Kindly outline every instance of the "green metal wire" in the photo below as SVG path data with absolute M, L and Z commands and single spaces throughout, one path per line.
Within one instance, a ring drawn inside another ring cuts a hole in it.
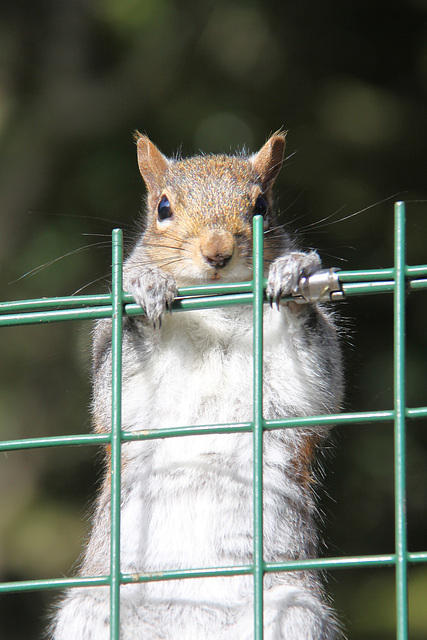
M 264 420 L 264 430 L 270 430 L 290 428 L 298 428 L 314 426 L 339 425 L 344 428 L 346 425 L 382 422 L 390 422 L 394 420 L 396 413 L 392 410 L 374 411 L 344 413 L 337 415 L 322 415 L 297 418 L 288 418 L 280 420 Z M 122 432 L 121 437 L 123 442 L 148 439 L 154 439 L 194 435 L 224 433 L 252 432 L 252 422 L 245 423 L 189 426 L 173 428 L 126 432 Z M 79 435 L 55 436 L 9 440 L 0 442 L 0 451 L 7 451 L 58 446 L 73 446 L 109 444 L 111 440 L 111 434 L 83 434 Z M 415 408 L 406 408 L 405 415 L 407 419 L 422 419 L 427 417 L 427 407 L 417 407 Z
M 74 296 L 55 298 L 6 302 L 0 303 L 0 326 L 17 326 L 71 320 L 91 320 L 112 317 L 111 295 L 95 295 L 93 296 Z M 174 312 L 186 311 L 196 309 L 204 309 L 237 304 L 253 304 L 252 282 L 246 282 L 179 288 L 179 298 L 171 305 Z M 339 280 L 345 296 L 364 295 L 371 293 L 390 293 L 394 291 L 394 269 L 384 269 L 380 270 L 354 271 L 339 271 Z M 427 289 L 427 265 L 405 267 L 405 274 L 408 279 L 408 289 Z M 126 316 L 142 315 L 143 311 L 139 305 L 135 304 L 129 294 L 123 294 Z
M 264 424 L 263 415 L 263 326 L 264 270 L 263 249 L 263 219 L 260 215 L 254 217 L 253 250 L 253 320 L 254 324 L 253 333 L 253 351 L 254 355 L 253 368 L 254 383 L 253 390 L 253 473 L 254 545 L 254 640 L 263 640 L 263 582 L 264 574 L 263 541 L 263 431 Z
M 405 292 L 405 204 L 400 202 L 395 204 L 395 279 L 394 302 L 394 394 L 395 416 L 394 426 L 395 430 L 395 520 L 396 572 L 396 594 L 397 636 L 398 640 L 406 640 L 408 636 L 408 603 L 407 580 L 407 546 L 406 523 L 406 493 L 405 470 Z
M 113 256 L 112 267 L 113 271 L 112 300 L 113 311 L 112 318 L 112 416 L 111 439 L 111 509 L 110 572 L 110 640 L 118 640 L 120 625 L 120 585 L 121 581 L 120 564 L 120 514 L 121 492 L 121 406 L 122 384 L 122 326 L 123 304 L 122 264 L 123 248 L 122 230 L 116 229 L 113 233 Z
M 266 572 L 382 566 L 394 566 L 396 573 L 396 624 L 398 640 L 408 640 L 407 563 L 427 563 L 427 551 L 408 553 L 406 526 L 405 445 L 405 420 L 427 417 L 427 406 L 406 408 L 405 387 L 405 292 L 427 289 L 427 265 L 409 266 L 405 265 L 405 204 L 398 202 L 395 206 L 395 265 L 390 269 L 339 272 L 339 281 L 346 296 L 394 292 L 394 409 L 382 411 L 369 411 L 264 421 L 262 410 L 262 315 L 265 281 L 263 273 L 262 218 L 258 216 L 254 219 L 254 276 L 252 282 L 182 288 L 173 306 L 174 312 L 236 304 L 252 304 L 254 315 L 254 421 L 236 424 L 221 424 L 127 432 L 121 430 L 121 350 L 122 315 L 139 315 L 144 313 L 122 289 L 122 234 L 120 230 L 113 231 L 113 269 L 112 295 L 79 296 L 0 303 L 0 327 L 112 317 L 112 348 L 113 356 L 112 379 L 112 432 L 108 433 L 17 439 L 0 442 L 0 451 L 57 446 L 88 445 L 111 445 L 111 566 L 109 575 L 85 577 L 21 581 L 0 584 L 0 593 L 88 586 L 110 586 L 111 604 L 110 639 L 118 640 L 120 624 L 120 584 L 214 576 L 252 575 L 254 583 L 254 640 L 263 640 L 263 579 Z M 163 571 L 158 573 L 120 574 L 120 492 L 121 442 L 212 433 L 228 433 L 253 432 L 254 556 L 252 565 Z M 394 422 L 395 452 L 395 552 L 391 554 L 287 561 L 283 563 L 265 563 L 263 558 L 262 457 L 263 430 L 301 428 L 316 425 L 336 425 L 365 424 L 369 422 Z
M 349 556 L 333 558 L 321 558 L 306 560 L 287 561 L 283 563 L 265 563 L 264 568 L 266 572 L 292 571 L 312 569 L 319 570 L 329 570 L 389 566 L 396 566 L 396 554 L 381 554 L 369 556 Z M 185 570 L 175 570 L 151 573 L 121 574 L 121 584 L 162 581 L 168 580 L 225 576 L 244 575 L 253 574 L 253 565 L 233 566 L 209 568 L 192 568 Z M 32 580 L 0 583 L 0 593 L 29 591 L 43 589 L 62 589 L 86 586 L 104 586 L 110 584 L 110 576 L 102 576 Z M 407 552 L 407 562 L 418 564 L 427 563 L 427 552 Z

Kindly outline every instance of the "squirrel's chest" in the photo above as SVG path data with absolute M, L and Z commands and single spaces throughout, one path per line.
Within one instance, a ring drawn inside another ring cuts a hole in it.
M 139 359 L 136 366 L 134 361 L 129 374 L 124 360 L 123 404 L 123 425 L 125 429 L 137 430 L 248 421 L 253 417 L 253 334 L 252 315 L 249 308 L 247 314 L 217 311 L 183 313 L 167 319 L 160 333 L 155 334 L 146 356 Z M 265 417 L 274 418 L 290 409 L 298 415 L 303 405 L 312 402 L 307 377 L 311 373 L 304 370 L 293 346 L 293 339 L 281 314 L 268 309 L 264 318 L 264 360 L 263 393 Z
M 246 323 L 230 321 L 228 326 L 218 322 L 214 315 L 210 317 L 210 322 L 198 322 L 193 312 L 193 318 L 178 318 L 178 322 L 165 322 L 161 335 L 154 336 L 156 341 L 149 356 L 141 362 L 134 374 L 125 380 L 123 387 L 123 411 L 124 427 L 132 429 L 155 428 L 226 422 L 232 420 L 247 420 L 251 417 L 253 368 L 252 349 L 252 327 Z

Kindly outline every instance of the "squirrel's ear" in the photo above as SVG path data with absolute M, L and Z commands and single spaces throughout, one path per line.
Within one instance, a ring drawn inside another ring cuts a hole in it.
M 149 191 L 154 192 L 160 190 L 164 183 L 164 175 L 168 167 L 169 161 L 146 136 L 142 135 L 137 138 L 137 154 L 139 169 Z
M 271 188 L 281 168 L 284 155 L 286 133 L 277 133 L 272 135 L 260 150 L 250 158 L 252 164 L 261 181 L 263 191 L 266 192 Z

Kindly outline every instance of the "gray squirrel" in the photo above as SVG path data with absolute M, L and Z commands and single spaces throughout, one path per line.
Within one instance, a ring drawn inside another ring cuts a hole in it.
M 202 283 L 246 281 L 252 278 L 252 219 L 255 213 L 264 216 L 265 272 L 268 298 L 277 304 L 264 305 L 263 407 L 265 419 L 337 412 L 342 401 L 343 379 L 338 333 L 330 313 L 320 304 L 279 303 L 295 289 L 302 276 L 310 276 L 322 267 L 317 252 L 300 252 L 294 240 L 277 223 L 273 207 L 272 187 L 283 162 L 286 135 L 278 131 L 255 154 L 211 155 L 167 159 L 145 135 L 137 134 L 138 165 L 148 191 L 145 223 L 123 269 L 124 287 L 144 309 L 145 315 L 124 318 L 122 420 L 125 431 L 248 421 L 252 420 L 252 343 L 253 323 L 250 305 L 166 314 L 177 294 L 177 287 Z M 251 433 L 231 433 L 128 442 L 122 445 L 121 572 L 129 573 L 250 564 L 253 560 L 253 459 Z M 122 585 L 120 608 L 121 640 L 253 640 L 253 576 L 194 578 Z M 318 540 L 315 519 L 313 461 L 328 432 L 326 427 L 265 431 L 263 474 L 264 560 L 270 562 L 316 557 Z M 269 573 L 264 578 L 264 638 L 268 640 L 333 640 L 341 634 L 316 571 Z M 58 606 L 48 637 L 58 640 L 109 640 L 109 591 L 108 587 L 70 588 Z M 99 320 L 94 331 L 93 362 L 93 415 L 96 432 L 111 430 L 111 319 Z M 110 500 L 109 467 L 107 458 L 104 481 L 97 500 L 92 530 L 81 566 L 81 576 L 109 574 L 110 557 Z

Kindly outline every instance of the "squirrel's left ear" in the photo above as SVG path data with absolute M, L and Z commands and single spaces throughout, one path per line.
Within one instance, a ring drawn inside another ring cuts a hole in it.
M 260 150 L 250 158 L 250 160 L 261 182 L 263 193 L 267 192 L 272 186 L 281 168 L 283 160 L 286 140 L 286 133 L 279 132 L 272 135 Z
M 168 160 L 147 137 L 136 132 L 135 136 L 137 144 L 137 154 L 139 169 L 149 191 L 153 193 L 159 192 L 163 187 L 165 175 L 169 164 Z

